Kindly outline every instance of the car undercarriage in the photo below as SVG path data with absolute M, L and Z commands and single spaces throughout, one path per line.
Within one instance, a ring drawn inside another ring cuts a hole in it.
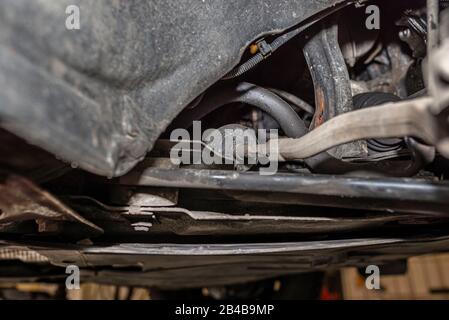
M 420 1 L 319 0 L 203 1 L 192 0 L 140 1 L 76 0 L 49 1 L 4 0 L 0 5 L 0 282 L 22 281 L 65 282 L 67 265 L 80 267 L 82 281 L 175 290 L 233 285 L 278 277 L 356 266 L 404 264 L 410 256 L 449 251 L 449 1 Z M 67 29 L 65 8 L 73 4 L 80 10 L 81 24 L 76 30 Z M 230 144 L 213 144 L 206 131 L 218 134 L 236 131 Z M 267 159 L 247 163 L 252 154 L 274 150 Z M 246 131 L 258 138 L 254 145 L 243 138 Z M 177 129 L 189 135 L 182 141 L 173 135 Z M 215 161 L 203 162 L 205 154 Z M 179 153 L 184 161 L 172 160 Z

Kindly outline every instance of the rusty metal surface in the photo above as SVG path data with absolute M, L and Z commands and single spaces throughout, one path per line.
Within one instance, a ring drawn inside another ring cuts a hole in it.
M 85 219 L 69 208 L 49 193 L 39 188 L 31 181 L 19 176 L 13 175 L 9 175 L 0 179 L 0 225 L 15 222 L 30 220 L 35 220 L 40 223 L 45 223 L 51 221 L 70 221 L 77 222 L 93 230 L 98 233 L 102 233 L 102 229 Z
M 313 29 L 309 39 L 304 47 L 304 55 L 308 65 L 312 77 L 315 90 L 315 100 L 316 110 L 312 124 L 312 128 L 319 127 L 325 122 L 339 115 L 353 110 L 351 85 L 348 70 L 345 66 L 345 61 L 339 45 L 338 36 L 338 25 L 336 21 L 339 15 L 335 15 L 330 22 L 324 22 L 318 25 Z M 364 154 L 363 142 L 354 142 L 349 144 L 338 146 L 328 152 L 337 158 L 356 156 Z

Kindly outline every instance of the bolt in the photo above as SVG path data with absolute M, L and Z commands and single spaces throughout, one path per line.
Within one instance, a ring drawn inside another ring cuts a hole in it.
M 405 29 L 399 32 L 399 38 L 400 36 L 401 40 L 404 40 L 410 38 L 411 34 L 411 31 L 409 29 Z

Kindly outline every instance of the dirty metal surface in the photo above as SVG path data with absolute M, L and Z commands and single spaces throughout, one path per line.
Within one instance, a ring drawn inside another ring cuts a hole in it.
M 0 5 L 0 112 L 3 127 L 67 161 L 93 173 L 106 176 L 121 176 L 141 160 L 175 116 L 202 92 L 220 79 L 238 63 L 246 47 L 260 36 L 282 32 L 321 12 L 356 2 L 352 0 L 268 0 L 258 1 L 222 0 L 210 1 L 190 0 L 184 1 L 172 0 L 164 1 L 48 0 L 31 1 L 23 0 L 3 0 Z M 81 30 L 67 30 L 65 26 L 67 5 L 79 5 L 81 17 Z
M 98 233 L 103 232 L 100 228 L 84 218 L 69 208 L 52 195 L 36 186 L 34 183 L 22 177 L 13 175 L 0 178 L 0 230 L 2 225 L 14 222 L 15 223 L 22 221 L 35 220 L 43 225 L 47 222 L 52 221 L 69 221 L 76 222 Z

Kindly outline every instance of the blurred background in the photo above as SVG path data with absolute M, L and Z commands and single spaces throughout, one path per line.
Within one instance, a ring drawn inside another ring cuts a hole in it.
M 391 300 L 418 299 L 422 300 L 449 299 L 449 254 L 440 254 L 409 258 L 406 270 L 391 271 L 389 275 L 380 275 L 381 290 L 368 290 L 365 285 L 365 277 L 362 270 L 354 268 L 348 268 L 335 272 L 326 272 L 322 278 L 321 284 L 314 289 L 313 285 L 317 282 L 308 275 L 307 279 L 299 278 L 295 284 L 296 288 L 285 288 L 282 279 L 266 280 L 268 285 L 272 283 L 272 297 L 282 299 L 286 298 L 292 299 L 292 292 L 297 294 L 298 298 L 328 300 Z M 192 299 L 220 299 L 220 288 L 205 288 L 194 290 L 175 292 L 162 292 L 155 288 L 140 288 L 87 283 L 81 284 L 80 290 L 66 290 L 64 285 L 34 283 L 0 284 L 0 299 L 39 300 L 53 299 L 62 300 L 139 300 L 183 298 L 187 295 Z M 260 292 L 256 294 L 263 299 L 264 295 Z M 257 290 L 248 285 L 244 285 L 250 289 Z M 285 291 L 290 293 L 287 298 Z M 288 282 L 291 287 L 292 280 Z

